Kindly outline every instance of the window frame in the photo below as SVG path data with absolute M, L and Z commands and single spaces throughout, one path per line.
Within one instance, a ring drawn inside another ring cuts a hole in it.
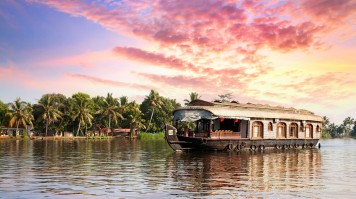
M 286 123 L 282 122 L 279 122 L 277 125 L 276 137 L 279 138 L 287 138 L 287 134 L 286 129 L 287 131 L 287 127 Z M 279 134 L 279 131 L 281 128 L 282 130 L 281 134 Z
M 264 132 L 263 131 L 263 123 L 260 121 L 254 121 L 252 124 L 252 138 L 261 138 L 262 140 Z M 257 132 L 255 132 L 256 127 L 258 128 Z M 256 133 L 256 137 L 255 135 Z
M 292 138 L 298 138 L 298 124 L 296 123 L 291 123 L 289 126 L 289 136 L 287 137 Z M 294 129 L 294 132 L 291 130 Z

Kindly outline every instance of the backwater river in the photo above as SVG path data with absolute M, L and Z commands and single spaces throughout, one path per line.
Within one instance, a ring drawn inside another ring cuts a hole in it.
M 356 198 L 356 139 L 329 139 L 321 140 L 321 149 L 311 149 L 267 150 L 263 152 L 253 152 L 249 151 L 235 152 L 173 152 L 164 141 L 144 141 L 115 138 L 110 140 L 0 140 L 0 198 Z

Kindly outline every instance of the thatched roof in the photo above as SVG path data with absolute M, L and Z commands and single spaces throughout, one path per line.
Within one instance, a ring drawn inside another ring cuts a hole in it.
M 244 104 L 236 102 L 229 103 L 223 102 L 209 102 L 201 100 L 194 100 L 187 106 L 176 109 L 176 111 L 181 110 L 204 110 L 209 112 L 213 115 L 219 117 L 231 117 L 256 118 L 287 119 L 298 120 L 313 121 L 322 122 L 323 120 L 321 116 L 316 115 L 312 112 L 302 109 L 288 108 L 276 106 L 265 105 L 248 103 Z

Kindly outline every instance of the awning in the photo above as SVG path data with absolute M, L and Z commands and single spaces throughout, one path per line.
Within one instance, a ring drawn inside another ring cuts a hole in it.
M 204 110 L 179 110 L 174 113 L 174 121 L 180 121 L 193 122 L 202 119 L 216 119 L 217 117 L 212 116 L 212 113 Z
M 206 119 L 213 120 L 219 118 L 231 119 L 250 120 L 250 118 L 235 116 L 214 115 L 211 112 L 204 110 L 179 110 L 175 112 L 174 113 L 174 121 L 178 121 L 193 122 L 202 119 Z

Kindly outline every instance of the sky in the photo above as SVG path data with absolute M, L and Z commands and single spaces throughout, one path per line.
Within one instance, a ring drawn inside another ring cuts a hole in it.
M 0 0 L 0 100 L 7 103 L 19 97 L 23 100 L 34 103 L 45 93 L 62 93 L 68 97 L 77 92 L 84 92 L 94 96 L 112 93 L 114 97 L 126 96 L 131 100 L 142 101 L 153 88 L 162 96 L 177 100 L 182 103 L 184 99 L 188 99 L 191 92 L 198 92 L 202 99 L 210 101 L 223 94 L 231 93 L 234 100 L 244 103 L 248 102 L 306 109 L 319 115 L 329 117 L 332 122 L 339 123 L 348 116 L 356 118 L 356 0 L 270 0 L 266 1 L 250 0 L 64 0 Z

